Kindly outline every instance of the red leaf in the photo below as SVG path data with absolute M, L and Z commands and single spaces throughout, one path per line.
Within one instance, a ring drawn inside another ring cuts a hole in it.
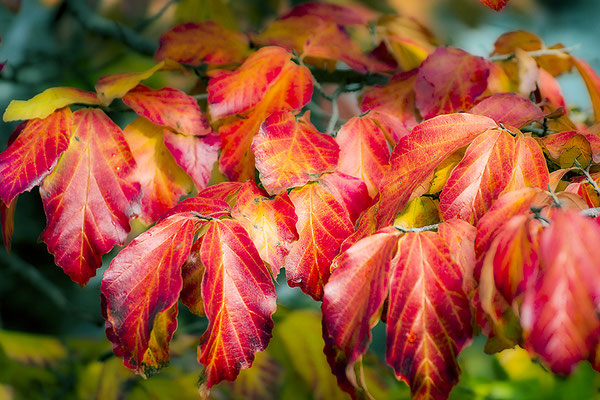
M 200 24 L 192 23 L 181 24 L 162 34 L 159 43 L 159 47 L 154 56 L 157 61 L 168 59 L 184 64 L 199 66 L 203 64 L 216 65 L 234 63 L 241 63 L 249 53 L 248 44 L 248 39 L 245 34 L 229 30 L 212 21 L 205 21 Z
M 416 105 L 424 119 L 428 119 L 437 115 L 459 111 L 465 111 L 470 108 L 478 96 L 482 94 L 487 88 L 487 80 L 489 73 L 488 63 L 483 58 L 473 56 L 462 50 L 451 47 L 438 47 L 421 65 L 415 81 Z
M 123 243 L 130 229 L 129 220 L 139 208 L 139 185 L 130 183 L 130 179 L 136 165 L 121 129 L 110 120 L 100 109 L 89 109 L 78 110 L 73 116 L 73 132 L 69 146 L 60 159 L 53 172 L 43 182 L 40 191 L 47 219 L 47 226 L 42 235 L 42 240 L 47 244 L 49 252 L 55 255 L 55 263 L 59 266 L 78 284 L 83 285 L 95 274 L 95 270 L 101 266 L 101 256 L 112 249 L 114 245 Z
M 250 238 L 240 223 L 232 220 L 212 220 L 204 237 L 201 249 L 201 259 L 206 268 L 204 279 L 202 283 L 202 293 L 209 325 L 201 340 L 198 361 L 205 365 L 206 384 L 208 388 L 223 380 L 235 380 L 240 370 L 251 366 L 255 353 L 265 349 L 271 337 L 273 322 L 271 318 L 276 308 L 276 298 L 274 285 L 268 270 L 262 261 Z
M 442 161 L 457 150 L 466 145 L 485 131 L 497 127 L 494 121 L 486 117 L 467 114 L 451 114 L 437 117 L 426 121 L 416 126 L 409 135 L 401 139 L 391 155 L 390 168 L 380 183 L 380 198 L 376 217 L 378 227 L 390 225 L 396 216 L 404 207 L 408 201 L 414 189 L 426 179 Z
M 140 373 L 147 374 L 160 367 L 146 358 L 156 322 L 160 315 L 175 305 L 182 289 L 181 267 L 190 253 L 195 233 L 201 221 L 193 216 L 180 214 L 172 216 L 160 222 L 136 238 L 113 259 L 104 276 L 101 286 L 101 291 L 106 300 L 107 310 L 107 327 L 112 328 L 113 338 L 109 337 L 116 346 L 121 346 L 125 354 L 126 365 L 131 365 Z M 171 315 L 168 321 L 174 321 L 175 315 Z
M 513 166 L 511 161 L 515 151 L 515 140 L 508 132 L 501 130 L 490 130 L 474 139 L 468 148 L 463 159 L 453 170 L 440 196 L 440 210 L 445 220 L 453 218 L 459 218 L 471 223 L 476 223 L 498 197 L 509 182 L 512 174 Z
M 600 122 L 600 78 L 590 65 L 584 61 L 578 58 L 572 57 L 573 63 L 582 77 L 586 85 L 591 100 L 592 106 L 594 113 L 594 118 L 596 122 Z
M 210 133 L 207 121 L 196 100 L 192 97 L 179 90 L 166 87 L 161 89 L 155 90 L 149 88 L 143 85 L 138 85 L 124 96 L 122 100 L 126 105 L 130 107 L 139 115 L 147 119 L 157 125 L 169 127 L 178 132 L 187 135 L 204 136 Z
M 203 137 L 187 136 L 164 130 L 164 144 L 173 156 L 178 165 L 191 177 L 197 189 L 199 191 L 207 187 L 214 165 L 218 158 L 218 152 L 221 146 L 221 142 L 219 136 L 212 132 Z
M 222 171 L 232 180 L 241 180 L 254 179 L 254 157 L 250 149 L 252 139 L 267 116 L 278 111 L 289 111 L 301 108 L 309 101 L 312 95 L 312 76 L 308 68 L 298 65 L 291 61 L 292 55 L 280 47 L 264 47 L 246 60 L 243 65 L 234 72 L 222 74 L 211 79 L 207 88 L 210 114 L 215 120 L 229 116 L 218 129 L 223 143 L 220 165 Z
M 332 171 L 337 168 L 339 156 L 339 147 L 333 138 L 317 131 L 309 122 L 299 120 L 290 112 L 278 112 L 270 115 L 261 126 L 259 133 L 254 139 L 251 147 L 256 159 L 256 168 L 260 174 L 260 179 L 267 192 L 272 195 L 281 193 L 290 188 L 297 187 L 318 179 L 320 174 Z
M 370 329 L 378 322 L 382 307 L 388 292 L 388 278 L 391 260 L 396 250 L 399 233 L 395 228 L 391 228 L 360 240 L 333 261 L 331 278 L 325 286 L 322 306 L 324 334 L 327 346 L 334 346 L 341 350 L 345 356 L 343 363 L 347 366 L 353 365 L 366 351 L 371 339 Z M 340 369 L 345 372 L 345 367 Z
M 588 151 L 591 150 L 591 156 L 594 163 L 600 163 L 600 137 L 594 134 L 583 131 L 582 132 L 574 131 L 566 131 L 548 135 L 542 139 L 543 144 L 552 159 L 559 159 L 562 154 L 571 150 L 568 142 L 577 135 L 584 137 L 587 142 L 589 142 L 590 147 Z
M 210 186 L 201 191 L 198 196 L 222 201 L 228 203 L 231 207 L 235 202 L 236 198 L 239 191 L 244 184 L 240 182 L 222 182 L 218 184 Z
M 293 242 L 299 238 L 296 229 L 297 218 L 294 207 L 286 192 L 271 198 L 264 196 L 254 182 L 249 181 L 245 183 L 239 193 L 231 214 L 246 230 L 250 238 L 256 247 L 262 259 L 270 265 L 272 274 L 275 279 L 278 275 L 280 270 L 284 265 L 284 259 L 290 251 Z
M 328 192 L 332 194 L 338 203 L 346 209 L 352 223 L 355 223 L 361 213 L 371 205 L 372 201 L 368 193 L 366 185 L 361 180 L 337 171 L 323 174 L 318 181 L 324 185 Z
M 597 311 L 600 304 L 600 263 L 595 251 L 600 241 L 600 226 L 590 219 L 573 210 L 553 212 L 552 222 L 542 233 L 540 239 L 539 259 L 541 274 L 531 289 L 526 291 L 521 310 L 521 321 L 524 331 L 525 347 L 539 355 L 555 373 L 570 374 L 580 360 L 586 359 L 594 352 L 600 330 L 600 322 Z
M 411 388 L 411 395 L 418 399 L 446 399 L 453 386 L 457 381 L 460 370 L 456 358 L 461 349 L 468 343 L 472 334 L 470 309 L 468 300 L 462 288 L 463 280 L 460 268 L 453 262 L 446 244 L 435 232 L 408 233 L 400 240 L 397 254 L 393 261 L 390 283 L 389 307 L 387 317 L 386 361 L 393 367 L 397 377 L 407 381 Z
M 448 247 L 451 256 L 455 263 L 461 268 L 463 277 L 463 288 L 465 292 L 470 298 L 473 293 L 476 285 L 473 274 L 476 262 L 475 251 L 474 247 L 477 231 L 474 226 L 460 219 L 451 219 L 439 224 L 438 231 L 440 237 L 444 240 Z
M 546 160 L 538 142 L 529 135 L 525 135 L 518 133 L 516 137 L 516 144 L 513 162 L 514 162 L 512 174 L 510 181 L 503 191 L 506 192 L 527 187 L 536 187 L 542 189 L 547 189 L 550 179 Z
M 495 11 L 499 11 L 501 10 L 508 4 L 509 0 L 480 0 L 483 4 L 495 10 Z
M 64 108 L 42 120 L 36 119 L 28 121 L 25 125 L 18 126 L 18 135 L 5 151 L 0 154 L 0 197 L 5 205 L 9 205 L 16 196 L 24 191 L 28 191 L 39 184 L 53 169 L 63 151 L 67 149 L 72 131 L 73 118 L 70 109 Z
M 350 120 L 341 127 L 337 134 L 336 139 L 340 149 L 339 171 L 360 179 L 367 185 L 369 195 L 373 197 L 377 194 L 379 184 L 384 174 L 389 167 L 390 151 L 385 139 L 384 133 L 378 125 L 371 119 L 367 117 L 357 117 Z
M 306 293 L 310 295 L 316 300 L 320 300 L 323 295 L 323 287 L 330 276 L 330 264 L 339 251 L 341 243 L 353 232 L 353 226 L 345 210 L 325 188 L 319 183 L 309 183 L 303 187 L 292 190 L 289 195 L 294 205 L 298 219 L 296 226 L 299 236 L 299 240 L 293 243 L 290 253 L 285 260 L 286 276 L 290 287 L 298 286 Z
M 475 114 L 487 116 L 495 120 L 498 124 L 502 124 L 512 126 L 519 128 L 529 123 L 543 118 L 545 115 L 542 110 L 529 100 L 514 93 L 501 93 L 494 94 L 483 99 L 473 107 L 469 112 Z

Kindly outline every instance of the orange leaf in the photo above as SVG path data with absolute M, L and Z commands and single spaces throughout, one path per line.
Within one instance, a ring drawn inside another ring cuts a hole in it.
M 539 50 L 544 46 L 543 42 L 540 37 L 533 33 L 521 30 L 503 33 L 496 41 L 494 44 L 494 50 L 491 55 L 498 54 L 502 55 L 507 54 L 513 54 L 517 48 L 519 48 L 528 52 Z
M 145 71 L 137 73 L 120 73 L 108 75 L 99 78 L 95 86 L 96 91 L 102 105 L 108 106 L 114 99 L 122 97 L 135 87 L 142 81 L 149 78 L 156 72 L 164 68 L 165 66 L 165 62 L 161 61 L 153 67 Z
M 139 115 L 147 119 L 157 125 L 169 127 L 178 132 L 187 135 L 204 136 L 211 132 L 207 125 L 207 121 L 196 100 L 192 97 L 179 90 L 168 88 L 164 88 L 156 90 L 151 89 L 143 85 L 138 85 L 123 97 L 123 102 L 130 107 Z
M 548 152 L 550 158 L 557 161 L 563 169 L 573 166 L 575 158 L 579 161 L 582 166 L 587 166 L 591 158 L 594 163 L 600 163 L 600 138 L 593 133 L 573 131 L 566 131 L 548 135 L 542 139 L 543 146 Z
M 514 93 L 499 93 L 487 97 L 483 99 L 468 111 L 474 114 L 483 115 L 492 118 L 499 124 L 509 125 L 519 128 L 533 121 L 542 119 L 545 115 L 542 110 L 529 100 Z
M 600 78 L 590 65 L 584 61 L 578 58 L 572 57 L 573 62 L 578 71 L 582 77 L 586 85 L 591 101 L 594 113 L 594 118 L 596 122 L 600 122 Z
M 334 171 L 337 167 L 339 156 L 339 147 L 334 139 L 325 134 L 318 132 L 312 124 L 303 120 L 299 120 L 290 112 L 279 112 L 270 115 L 261 126 L 259 133 L 254 139 L 251 147 L 256 159 L 256 168 L 259 172 L 260 179 L 267 192 L 272 195 L 281 193 L 290 188 L 301 186 L 310 181 L 317 180 L 322 173 Z
M 538 142 L 529 135 L 517 133 L 514 153 L 512 177 L 503 192 L 507 192 L 526 187 L 536 187 L 542 189 L 547 189 L 549 182 L 549 174 L 545 158 Z
M 49 252 L 55 255 L 55 263 L 63 269 L 74 281 L 83 286 L 93 276 L 102 263 L 101 256 L 112 249 L 114 245 L 123 243 L 130 229 L 129 220 L 139 208 L 139 185 L 130 183 L 136 164 L 121 130 L 100 109 L 79 109 L 73 116 L 73 132 L 68 148 L 63 154 L 52 173 L 43 182 L 40 191 L 47 219 L 47 225 L 42 235 L 42 240 L 47 244 Z
M 156 62 L 168 59 L 184 64 L 199 66 L 203 64 L 215 65 L 230 64 L 239 64 L 249 55 L 248 38 L 244 34 L 230 30 L 212 21 L 205 21 L 200 24 L 192 23 L 181 24 L 162 34 L 159 43 L 159 47 L 154 56 Z
M 499 11 L 501 10 L 508 4 L 509 0 L 481 0 L 482 3 L 487 6 L 495 10 L 495 11 Z

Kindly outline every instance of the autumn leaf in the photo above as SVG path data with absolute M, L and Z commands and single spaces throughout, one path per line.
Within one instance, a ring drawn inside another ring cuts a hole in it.
M 45 119 L 57 110 L 72 104 L 77 104 L 98 105 L 99 101 L 95 93 L 88 92 L 73 88 L 67 87 L 55 87 L 50 88 L 26 101 L 16 100 L 12 100 L 7 107 L 4 113 L 3 118 L 4 122 L 19 120 Z
M 572 57 L 573 62 L 578 71 L 583 79 L 589 93 L 594 113 L 594 118 L 596 122 L 600 122 L 600 78 L 590 65 L 584 61 L 578 58 Z
M 242 182 L 229 182 L 225 181 L 215 185 L 210 186 L 199 192 L 198 197 L 203 197 L 211 199 L 218 200 L 225 202 L 231 207 L 234 205 L 237 198 L 237 195 L 243 184 Z
M 205 271 L 205 267 L 200 258 L 200 253 L 203 236 L 195 241 L 191 248 L 188 256 L 181 268 L 182 276 L 182 288 L 180 296 L 181 302 L 193 313 L 201 317 L 205 316 L 204 307 L 201 290 L 201 285 Z
M 542 119 L 545 116 L 542 110 L 529 100 L 514 93 L 499 93 L 484 98 L 468 111 L 473 114 L 484 115 L 493 119 L 499 124 L 503 124 L 520 128 L 530 122 Z
M 451 219 L 439 224 L 438 231 L 440 236 L 445 242 L 448 247 L 451 256 L 455 263 L 461 268 L 463 279 L 463 288 L 470 300 L 475 290 L 476 284 L 474 277 L 474 271 L 476 263 L 475 246 L 474 248 L 477 233 L 477 229 L 472 225 L 460 219 Z
M 335 139 L 340 148 L 339 171 L 360 179 L 367 185 L 370 197 L 374 197 L 377 193 L 379 184 L 389 166 L 389 161 L 390 153 L 385 138 L 384 133 L 378 125 L 371 119 L 366 116 L 353 118 L 344 124 L 338 132 Z
M 168 311 L 176 304 L 183 286 L 181 268 L 189 254 L 194 238 L 194 234 L 202 221 L 190 214 L 176 214 L 160 222 L 136 238 L 113 259 L 104 276 L 101 286 L 101 291 L 106 300 L 107 322 L 115 336 L 112 340 L 114 344 L 122 346 L 126 364 L 135 368 L 138 373 L 147 375 L 162 367 L 166 360 L 162 357 L 156 362 L 148 352 L 155 354 L 160 350 L 164 351 L 174 327 L 168 328 L 169 323 L 174 323 L 175 316 Z M 157 335 L 156 328 L 170 330 L 169 338 L 163 341 L 161 348 L 150 349 L 153 334 Z
M 332 194 L 337 202 L 344 207 L 347 212 L 351 222 L 355 223 L 358 218 L 364 210 L 372 204 L 372 200 L 368 193 L 366 185 L 359 179 L 335 170 L 334 172 L 321 175 L 319 182 L 324 185 L 327 191 Z
M 244 34 L 230 30 L 213 21 L 205 21 L 199 24 L 191 22 L 178 25 L 160 36 L 159 47 L 154 56 L 155 61 L 169 59 L 184 64 L 199 66 L 203 64 L 216 65 L 241 63 L 250 53 L 248 46 L 248 38 Z
M 271 317 L 276 307 L 274 284 L 268 270 L 260 258 L 259 254 L 245 230 L 239 222 L 232 220 L 212 220 L 202 242 L 200 257 L 206 269 L 202 285 L 202 295 L 209 326 L 202 337 L 197 359 L 205 366 L 202 386 L 208 388 L 223 380 L 234 380 L 241 369 L 250 368 L 256 352 L 264 350 L 270 340 L 273 323 Z
M 246 230 L 250 238 L 256 247 L 261 257 L 271 268 L 271 273 L 275 279 L 278 275 L 280 270 L 284 265 L 284 258 L 289 254 L 292 244 L 299 238 L 296 229 L 297 217 L 292 203 L 286 192 L 271 198 L 267 197 L 253 182 L 249 181 L 241 188 L 231 214 Z
M 511 178 L 513 167 L 511 160 L 515 151 L 515 140 L 509 133 L 503 130 L 489 130 L 474 139 L 467 149 L 464 158 L 453 170 L 440 196 L 440 209 L 444 219 L 459 218 L 475 224 L 489 208 L 509 182 Z
M 501 10 L 508 4 L 509 0 L 480 0 L 482 4 L 483 4 L 495 10 L 495 11 L 499 11 Z
M 489 73 L 489 69 L 487 61 L 480 57 L 473 56 L 462 50 L 451 47 L 439 47 L 420 65 L 415 82 L 416 104 L 423 118 L 428 119 L 437 115 L 459 111 L 465 111 L 471 108 L 477 98 L 486 90 Z
M 459 149 L 470 143 L 474 139 L 487 130 L 498 127 L 494 121 L 486 117 L 467 114 L 453 114 L 435 117 L 416 126 L 409 135 L 401 139 L 395 148 L 391 156 L 390 169 L 384 176 L 380 184 L 380 196 L 376 218 L 378 227 L 390 225 L 393 221 L 397 213 L 401 211 L 409 200 L 413 190 L 446 158 Z
M 600 331 L 600 321 L 597 316 L 600 282 L 600 264 L 594 254 L 600 237 L 600 227 L 592 220 L 583 216 L 576 210 L 552 212 L 552 223 L 540 234 L 539 253 L 540 275 L 530 289 L 525 292 L 521 312 L 521 323 L 524 330 L 525 348 L 539 355 L 554 373 L 570 374 L 580 360 L 586 360 L 595 349 Z
M 439 200 L 424 196 L 421 196 L 409 201 L 403 210 L 398 214 L 393 223 L 393 226 L 405 228 L 416 228 L 435 224 L 441 221 L 441 216 L 439 210 Z
M 101 256 L 112 249 L 114 245 L 123 243 L 130 229 L 129 220 L 139 209 L 139 185 L 131 183 L 130 179 L 136 167 L 136 163 L 120 128 L 111 121 L 100 109 L 79 109 L 73 116 L 73 131 L 69 145 L 51 174 L 44 179 L 40 191 L 47 219 L 47 225 L 42 235 L 42 240 L 47 244 L 49 252 L 55 255 L 55 263 L 59 266 L 78 284 L 85 285 L 102 263 Z
M 339 156 L 339 147 L 334 139 L 327 135 L 319 132 L 308 121 L 298 120 L 291 112 L 279 112 L 270 115 L 261 126 L 259 133 L 255 137 L 252 143 L 251 149 L 256 159 L 256 168 L 259 172 L 260 179 L 267 192 L 272 195 L 281 193 L 290 188 L 301 186 L 310 181 L 317 180 L 322 173 L 332 171 L 337 168 Z
M 221 144 L 219 136 L 212 132 L 203 137 L 189 136 L 179 134 L 167 130 L 163 131 L 164 137 L 164 144 L 171 154 L 176 162 L 192 179 L 197 190 L 205 189 L 208 184 L 214 165 L 218 158 L 218 154 Z
M 0 197 L 5 205 L 9 205 L 18 194 L 27 191 L 40 184 L 43 179 L 52 171 L 62 153 L 67 149 L 72 132 L 73 116 L 69 108 L 64 108 L 43 119 L 33 119 L 18 127 L 8 148 L 0 154 Z
M 235 72 L 224 73 L 209 80 L 208 92 L 209 111 L 212 118 L 219 121 L 218 132 L 222 140 L 222 153 L 219 161 L 221 170 L 232 180 L 241 180 L 254 179 L 254 156 L 250 150 L 253 137 L 258 133 L 260 126 L 267 116 L 278 111 L 289 111 L 299 109 L 309 101 L 312 95 L 312 77 L 308 69 L 291 61 L 292 55 L 280 47 L 265 47 L 253 54 Z
M 353 226 L 346 211 L 320 183 L 315 182 L 293 190 L 289 194 L 298 218 L 296 226 L 299 237 L 298 241 L 293 243 L 290 252 L 285 260 L 286 277 L 289 285 L 293 287 L 297 286 L 316 300 L 320 300 L 323 295 L 323 287 L 326 283 L 330 275 L 330 264 L 339 251 L 341 243 L 353 232 Z
M 563 168 L 572 167 L 576 159 L 582 166 L 586 167 L 591 160 L 595 163 L 600 163 L 600 138 L 593 133 L 574 131 L 565 131 L 551 134 L 542 138 L 542 143 L 544 148 L 548 154 L 550 159 L 556 161 Z
M 399 241 L 397 254 L 392 263 L 387 321 L 386 360 L 394 369 L 397 378 L 408 381 L 412 396 L 418 399 L 446 399 L 457 380 L 460 370 L 456 357 L 465 345 L 470 341 L 472 333 L 469 303 L 462 287 L 463 281 L 461 268 L 452 260 L 447 246 L 436 232 L 406 233 Z
M 513 169 L 511 179 L 502 192 L 506 192 L 527 187 L 534 187 L 542 189 L 547 189 L 549 184 L 549 174 L 546 160 L 541 148 L 536 140 L 529 134 L 525 134 L 517 133 L 515 147 L 515 152 L 513 160 Z
M 133 180 L 140 183 L 142 190 L 140 220 L 146 224 L 150 224 L 157 219 L 171 208 L 176 205 L 182 195 L 189 193 L 193 188 L 193 182 L 176 162 L 164 143 L 164 128 L 154 124 L 142 117 L 138 117 L 135 121 L 128 125 L 124 131 L 125 138 L 137 163 Z
M 196 100 L 192 97 L 179 90 L 166 87 L 161 89 L 155 90 L 149 88 L 143 85 L 138 85 L 123 96 L 123 102 L 134 110 L 139 115 L 146 118 L 151 122 L 157 125 L 169 127 L 178 132 L 186 135 L 205 136 L 211 132 L 207 125 L 206 118 L 200 109 Z

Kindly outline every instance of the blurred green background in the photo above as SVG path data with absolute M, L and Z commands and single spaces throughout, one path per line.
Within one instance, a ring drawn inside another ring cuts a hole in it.
M 46 223 L 37 189 L 19 197 L 12 254 L 0 247 L 0 399 L 175 399 L 198 398 L 197 385 L 200 368 L 195 359 L 195 348 L 207 324 L 180 306 L 179 327 L 171 348 L 172 364 L 158 375 L 144 381 L 123 367 L 121 360 L 112 355 L 111 346 L 105 337 L 100 310 L 99 291 L 101 275 L 115 253 L 106 254 L 103 267 L 84 289 L 77 286 L 56 266 L 39 237 Z M 91 91 L 97 78 L 108 73 L 143 70 L 153 64 L 151 57 L 133 52 L 121 43 L 93 32 L 77 12 L 76 0 L 23 0 L 17 10 L 17 0 L 0 0 L 0 62 L 8 61 L 0 76 L 0 113 L 14 99 L 27 99 L 49 87 L 67 85 Z M 569 47 L 578 46 L 574 53 L 600 71 L 600 23 L 600 0 L 514 0 L 501 14 L 488 9 L 475 0 L 390 0 L 364 3 L 379 10 L 413 15 L 433 30 L 441 42 L 463 48 L 476 55 L 489 55 L 496 38 L 505 31 L 524 29 L 536 33 L 549 45 L 559 42 Z M 277 286 L 279 307 L 275 320 L 274 336 L 267 352 L 260 353 L 253 369 L 243 372 L 237 382 L 220 384 L 212 393 L 213 398 L 298 399 L 326 399 L 347 398 L 337 388 L 322 353 L 319 305 L 281 280 Z M 600 378 L 586 362 L 569 378 L 554 376 L 532 361 L 523 350 L 508 350 L 492 357 L 483 353 L 484 338 L 479 337 L 459 356 L 463 371 L 460 382 L 450 397 L 455 399 L 599 399 Z M 94 15 L 116 21 L 133 29 L 154 44 L 162 31 L 183 20 L 215 19 L 227 26 L 247 31 L 256 31 L 280 12 L 299 2 L 282 0 L 176 0 L 98 0 L 85 2 Z M 409 399 L 407 385 L 396 381 L 390 368 L 384 365 L 385 327 L 380 323 L 374 330 L 374 340 L 364 364 L 365 375 L 375 399 Z M 574 73 L 559 77 L 568 104 L 587 112 L 591 109 L 589 99 L 581 79 Z M 0 122 L 0 150 L 5 149 L 8 137 L 17 124 Z

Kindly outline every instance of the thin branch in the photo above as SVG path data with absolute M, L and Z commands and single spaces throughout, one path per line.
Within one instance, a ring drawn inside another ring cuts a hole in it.
M 206 100 L 208 97 L 208 93 L 203 93 L 201 94 L 193 95 L 192 97 L 197 100 Z
M 396 229 L 401 232 L 406 233 L 412 232 L 417 233 L 428 231 L 437 231 L 439 224 L 432 224 L 434 225 L 429 225 L 417 228 L 406 228 L 399 226 L 395 226 Z
M 192 211 L 189 213 L 196 217 L 203 220 L 210 221 L 215 220 L 215 218 L 201 214 L 197 212 L 193 211 Z
M 161 17 L 168 9 L 172 5 L 179 2 L 181 0 L 171 0 L 166 4 L 155 14 L 145 19 L 132 28 L 137 32 L 140 32 L 144 30 L 153 23 Z
M 588 168 L 583 168 L 576 158 L 574 161 L 574 165 L 584 174 L 587 180 L 599 196 L 600 194 L 600 188 L 596 182 L 591 176 L 589 173 L 589 166 L 588 164 Z
M 550 195 L 553 201 L 555 206 L 559 208 L 563 206 L 562 205 L 560 201 L 552 189 L 550 185 L 549 183 L 547 188 Z
M 574 46 L 558 49 L 554 49 L 544 48 L 539 50 L 531 51 L 527 52 L 527 54 L 533 57 L 537 57 L 549 55 L 559 55 L 557 56 L 565 55 L 565 53 L 570 53 L 575 50 L 580 46 L 578 45 Z M 509 54 L 503 54 L 494 56 L 487 58 L 491 61 L 506 61 L 511 59 L 515 57 L 514 52 Z
M 122 42 L 123 44 L 141 54 L 152 56 L 156 50 L 157 45 L 154 41 L 139 35 L 136 31 L 117 22 L 107 19 L 96 14 L 88 5 L 86 1 L 82 0 L 66 0 L 65 4 L 67 8 L 75 17 L 87 31 Z
M 362 74 L 353 70 L 336 70 L 332 72 L 320 69 L 309 67 L 314 78 L 317 81 L 321 84 L 326 83 L 344 83 L 347 85 L 358 83 L 362 84 L 363 86 L 384 85 L 389 81 L 390 77 L 380 74 Z
M 338 88 L 333 94 L 331 102 L 332 113 L 327 128 L 326 133 L 333 136 L 334 130 L 339 118 L 339 113 L 338 98 L 341 92 Z
M 596 208 L 591 208 L 583 210 L 581 212 L 582 215 L 590 217 L 595 218 L 600 216 L 600 207 L 594 207 Z

